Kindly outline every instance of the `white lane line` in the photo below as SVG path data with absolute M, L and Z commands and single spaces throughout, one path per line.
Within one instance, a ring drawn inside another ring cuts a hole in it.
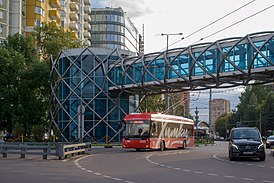
M 250 181 L 254 181 L 256 179 L 248 178 L 241 178 L 244 180 Z
M 124 179 L 116 178 L 113 177 L 112 179 L 118 181 L 122 181 Z
M 94 173 L 94 174 L 99 176 L 103 174 L 100 173 Z
M 274 181 L 264 180 L 262 181 L 265 183 L 274 183 Z
M 216 174 L 212 173 L 208 173 L 208 175 L 213 176 L 219 176 Z
M 74 162 L 75 166 L 82 170 L 87 172 L 92 173 L 95 175 L 100 176 L 104 178 L 112 179 L 118 181 L 124 181 L 126 183 L 135 183 L 135 182 L 127 180 L 127 181 L 122 180 L 124 179 L 112 177 L 108 175 L 104 175 L 104 174 L 98 172 L 94 172 L 91 170 L 89 170 L 83 167 L 79 164 L 79 161 L 83 159 L 94 155 L 90 155 L 88 156 L 82 157 L 78 159 L 77 158 Z
M 252 166 L 253 166 L 253 164 L 247 164 L 245 165 Z
M 263 165 L 256 165 L 259 167 L 265 168 L 265 166 Z
M 136 182 L 129 181 L 125 181 L 123 182 L 130 183 L 134 183 Z
M 205 173 L 203 172 L 197 171 L 194 171 L 194 173 L 199 174 Z
M 168 168 L 173 168 L 170 166 L 165 166 Z
M 181 170 L 181 168 L 173 168 L 176 170 Z
M 190 170 L 185 169 L 182 171 L 186 172 L 190 172 Z
M 236 177 L 232 176 L 223 176 L 226 178 L 231 178 L 232 179 Z

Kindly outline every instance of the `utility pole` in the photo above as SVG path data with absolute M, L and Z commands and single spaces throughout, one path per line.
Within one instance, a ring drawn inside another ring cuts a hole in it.
M 212 105 L 211 107 L 212 101 L 212 90 L 210 89 L 209 104 L 209 131 L 212 131 L 212 111 L 211 109 Z
M 173 33 L 169 34 L 165 33 L 162 33 L 161 36 L 166 36 L 167 38 L 166 44 L 167 42 L 166 51 L 166 55 L 168 51 L 169 41 L 169 36 L 174 35 L 183 35 L 183 33 Z M 167 109 L 168 109 L 170 104 L 169 103 L 169 94 L 167 93 L 169 93 L 168 89 L 164 95 L 165 101 L 165 109 L 167 113 Z
M 195 125 L 197 130 L 198 126 L 198 122 L 199 118 L 198 114 L 199 112 L 197 107 L 196 105 L 195 116 Z

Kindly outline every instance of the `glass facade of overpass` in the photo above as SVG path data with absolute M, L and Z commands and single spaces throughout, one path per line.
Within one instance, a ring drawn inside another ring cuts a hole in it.
M 111 74 L 112 81 L 117 85 L 141 84 L 148 82 L 164 82 L 164 80 L 175 79 L 181 78 L 187 81 L 189 77 L 211 75 L 216 76 L 217 74 L 230 73 L 235 71 L 244 72 L 248 72 L 248 70 L 272 66 L 274 65 L 274 42 L 273 33 L 264 33 L 260 34 L 249 35 L 243 38 L 234 38 L 218 41 L 214 43 L 210 43 L 198 45 L 194 45 L 189 47 L 170 50 L 166 52 L 148 54 L 141 58 L 137 58 L 137 57 L 125 60 L 123 65 L 117 65 L 112 69 Z

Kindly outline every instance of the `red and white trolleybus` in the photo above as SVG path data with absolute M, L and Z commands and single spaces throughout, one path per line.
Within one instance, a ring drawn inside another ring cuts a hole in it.
M 123 148 L 135 148 L 136 150 L 145 149 L 158 149 L 163 150 L 167 148 L 184 148 L 187 146 L 194 146 L 194 121 L 190 119 L 183 117 L 158 113 L 134 113 L 125 116 L 124 120 L 125 126 L 123 134 L 122 144 Z

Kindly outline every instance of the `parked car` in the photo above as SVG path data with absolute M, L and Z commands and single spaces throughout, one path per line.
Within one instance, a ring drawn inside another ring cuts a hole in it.
M 274 135 L 272 135 L 268 137 L 266 141 L 266 148 L 271 148 L 272 145 L 274 145 Z
M 229 138 L 229 147 L 228 145 L 229 152 L 229 158 L 230 160 L 234 160 L 238 158 L 252 158 L 257 157 L 262 161 L 264 161 L 266 156 L 265 148 L 259 130 L 255 127 L 241 127 L 237 128 L 232 128 Z

